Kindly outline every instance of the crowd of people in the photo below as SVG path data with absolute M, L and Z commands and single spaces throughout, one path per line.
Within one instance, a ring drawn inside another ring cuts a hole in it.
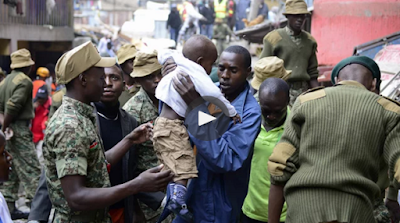
M 206 36 L 210 39 L 214 39 L 217 43 L 218 52 L 221 53 L 222 49 L 226 48 L 226 42 L 231 40 L 234 35 L 233 30 L 239 31 L 245 27 L 255 25 L 262 22 L 266 19 L 276 22 L 278 21 L 277 13 L 279 8 L 276 5 L 269 13 L 268 6 L 262 1 L 257 13 L 257 18 L 249 22 L 247 21 L 248 13 L 250 6 L 250 0 L 240 0 L 237 7 L 235 0 L 203 0 L 205 1 L 188 0 L 183 3 L 182 7 L 178 9 L 176 4 L 171 4 L 171 11 L 168 17 L 167 24 L 167 28 L 170 34 L 170 38 L 176 42 L 176 44 L 186 42 L 192 35 L 199 34 Z
M 91 42 L 84 43 L 63 54 L 55 64 L 36 69 L 37 79 L 33 82 L 28 76 L 34 64 L 29 51 L 21 48 L 11 54 L 11 71 L 0 83 L 0 180 L 3 184 L 0 195 L 0 222 L 11 222 L 15 219 L 26 218 L 32 223 L 49 221 L 50 213 L 54 208 L 53 222 L 114 222 L 153 223 L 157 222 L 276 223 L 282 222 L 349 223 L 381 223 L 400 222 L 400 208 L 397 200 L 400 178 L 400 103 L 379 95 L 381 76 L 379 68 L 372 59 L 362 56 L 353 56 L 342 60 L 332 71 L 332 87 L 318 87 L 317 41 L 301 28 L 308 13 L 305 0 L 287 0 L 285 13 L 289 26 L 274 31 L 265 36 L 261 56 L 252 69 L 251 55 L 245 47 L 234 45 L 219 50 L 207 35 L 194 35 L 187 39 L 182 51 L 137 49 L 131 44 L 123 44 L 114 55 L 108 54 L 103 57 Z M 23 186 L 30 213 L 19 211 L 14 203 L 18 198 L 19 184 Z M 217 121 L 202 125 L 193 125 L 189 120 L 198 120 L 200 112 L 218 117 Z M 217 65 L 218 83 L 214 84 L 209 76 L 215 63 Z M 228 117 L 227 129 L 219 128 L 220 117 Z M 211 139 L 202 137 L 211 133 L 219 136 Z

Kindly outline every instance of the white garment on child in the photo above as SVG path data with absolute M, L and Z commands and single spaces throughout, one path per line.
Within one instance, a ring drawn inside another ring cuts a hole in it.
M 2 223 L 13 223 L 13 221 L 12 221 L 8 207 L 4 197 L 0 191 L 0 218 Z
M 158 53 L 158 60 L 161 65 L 170 57 L 174 58 L 177 68 L 162 78 L 157 87 L 155 97 L 170 106 L 179 116 L 184 117 L 188 106 L 173 86 L 173 78 L 181 71 L 189 75 L 194 85 L 197 92 L 206 100 L 217 105 L 224 113 L 226 115 L 233 118 L 237 113 L 235 109 L 223 95 L 218 87 L 213 82 L 204 69 L 198 64 L 186 58 L 180 53 L 170 50 L 160 50 Z M 221 105 L 218 106 L 218 102 L 223 104 L 227 109 L 222 108 Z M 216 101 L 210 101 L 210 98 L 219 99 Z

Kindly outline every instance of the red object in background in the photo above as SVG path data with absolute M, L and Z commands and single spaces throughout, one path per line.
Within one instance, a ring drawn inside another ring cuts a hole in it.
M 37 143 L 44 138 L 44 131 L 46 127 L 46 121 L 48 120 L 48 116 L 51 103 L 51 99 L 49 96 L 47 102 L 43 105 L 39 105 L 35 110 L 35 117 L 32 121 L 31 132 L 32 130 L 33 138 L 33 143 Z
M 312 17 L 312 26 L 311 31 L 318 44 L 318 60 L 319 64 L 330 65 L 335 65 L 341 60 L 352 55 L 354 47 L 369 41 L 391 34 L 400 30 L 400 0 L 395 0 L 314 0 L 314 9 Z

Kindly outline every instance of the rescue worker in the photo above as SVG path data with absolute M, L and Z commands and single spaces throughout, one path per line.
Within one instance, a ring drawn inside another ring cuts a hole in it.
M 111 67 L 116 63 L 115 58 L 102 58 L 92 43 L 87 42 L 65 53 L 58 61 L 56 67 L 57 83 L 66 85 L 67 92 L 63 99 L 62 105 L 55 113 L 49 122 L 46 131 L 44 152 L 46 171 L 46 180 L 50 198 L 55 209 L 54 222 L 111 222 L 108 212 L 108 207 L 122 199 L 139 192 L 149 192 L 162 190 L 173 177 L 169 171 L 161 171 L 162 165 L 146 171 L 136 178 L 118 186 L 110 187 L 109 170 L 115 166 L 132 146 L 147 140 L 152 136 L 152 126 L 148 124 L 141 125 L 122 139 L 119 143 L 105 152 L 103 144 L 97 131 L 97 126 L 93 108 L 90 103 L 100 100 L 106 86 L 104 68 Z
M 50 73 L 48 69 L 45 67 L 39 67 L 37 70 L 36 74 L 37 76 L 35 81 L 33 81 L 33 92 L 32 97 L 35 98 L 37 93 L 38 89 L 44 85 L 46 85 L 46 78 L 47 80 L 50 76 Z
M 11 66 L 12 72 L 0 84 L 0 123 L 5 134 L 12 137 L 7 142 L 6 149 L 13 157 L 12 167 L 13 171 L 11 172 L 9 181 L 5 182 L 3 188 L 2 192 L 7 202 L 8 207 L 10 211 L 12 219 L 27 218 L 29 214 L 19 211 L 15 206 L 15 201 L 18 200 L 18 191 L 20 182 L 25 190 L 28 208 L 30 205 L 30 201 L 33 197 L 35 193 L 40 175 L 40 164 L 37 157 L 34 142 L 33 144 L 32 133 L 29 127 L 31 121 L 34 117 L 34 112 L 32 98 L 33 87 L 31 79 L 26 75 L 30 73 L 32 67 L 35 63 L 31 58 L 30 52 L 26 49 L 21 49 L 11 54 Z
M 292 106 L 299 95 L 307 90 L 318 86 L 317 77 L 318 79 L 318 63 L 316 55 L 317 49 L 317 43 L 310 33 L 302 30 L 306 17 L 309 14 L 306 3 L 302 0 L 287 0 L 285 6 L 286 10 L 285 14 L 288 20 L 288 25 L 284 28 L 278 29 L 271 32 L 265 36 L 263 41 L 264 47 L 259 58 L 270 56 L 276 56 L 284 60 L 285 69 L 293 71 L 288 79 L 288 81 L 290 88 L 290 106 Z

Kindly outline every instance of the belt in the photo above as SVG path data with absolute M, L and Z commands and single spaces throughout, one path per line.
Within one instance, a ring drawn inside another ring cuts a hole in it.
M 88 211 L 83 211 L 78 214 L 70 216 L 70 220 L 74 221 L 87 222 L 97 222 L 104 221 L 104 220 L 107 216 L 108 215 L 105 209 L 104 210 Z

